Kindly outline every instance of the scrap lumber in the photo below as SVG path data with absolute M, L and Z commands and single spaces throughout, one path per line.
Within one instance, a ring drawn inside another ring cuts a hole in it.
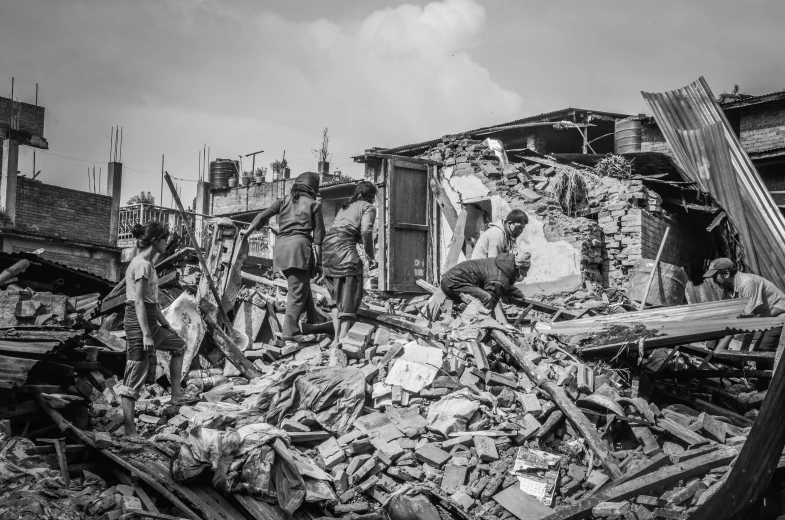
M 608 473 L 614 481 L 622 476 L 622 472 L 616 460 L 610 452 L 607 445 L 600 437 L 594 426 L 578 407 L 571 401 L 563 389 L 554 382 L 540 375 L 537 369 L 529 360 L 525 359 L 521 350 L 506 334 L 499 330 L 495 329 L 490 332 L 492 337 L 516 362 L 529 378 L 548 394 L 554 402 L 565 415 L 575 426 L 586 439 L 587 443 Z
M 644 309 L 652 284 L 656 275 L 659 271 L 659 263 L 671 227 L 667 227 L 664 234 L 654 262 L 652 266 L 652 270 L 649 277 L 640 303 L 638 309 L 639 311 Z
M 217 303 L 222 301 L 221 297 L 218 292 L 200 248 L 195 246 L 194 251 L 199 261 L 202 271 L 202 279 L 206 279 L 213 297 Z M 188 218 L 176 189 L 168 173 L 169 172 L 165 172 L 164 177 L 171 192 L 173 199 L 184 222 L 188 222 Z M 230 322 L 225 310 L 222 305 L 216 305 L 225 323 L 229 324 Z M 199 244 L 190 226 L 185 226 L 192 244 Z
M 262 375 L 253 363 L 245 357 L 245 356 L 234 343 L 232 339 L 220 327 L 206 312 L 203 317 L 207 326 L 208 333 L 215 344 L 224 355 L 240 372 L 245 377 L 249 380 Z
M 593 507 L 602 502 L 609 501 L 621 501 L 662 489 L 681 480 L 705 474 L 709 470 L 729 464 L 737 455 L 736 450 L 721 450 L 671 466 L 665 467 L 654 472 L 625 482 L 614 485 L 597 493 L 573 506 L 564 509 L 544 518 L 543 520 L 575 520 L 589 517 Z

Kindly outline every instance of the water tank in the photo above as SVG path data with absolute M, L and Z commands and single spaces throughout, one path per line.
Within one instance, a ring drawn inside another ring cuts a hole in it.
M 209 181 L 215 189 L 224 189 L 229 187 L 229 179 L 237 176 L 237 172 L 239 171 L 239 161 L 235 161 L 227 159 L 222 159 L 218 158 L 210 163 Z
M 641 143 L 642 123 L 639 118 L 629 118 L 615 122 L 614 143 L 614 153 L 619 154 L 630 152 L 637 152 L 641 150 Z

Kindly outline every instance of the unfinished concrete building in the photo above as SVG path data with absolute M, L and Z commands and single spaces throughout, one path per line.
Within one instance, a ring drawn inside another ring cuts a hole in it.
M 91 193 L 53 185 L 18 174 L 19 145 L 47 150 L 48 144 L 43 136 L 45 111 L 43 107 L 0 98 L 0 136 L 2 143 L 0 154 L 1 175 L 0 180 L 0 207 L 4 214 L 0 232 L 1 250 L 6 253 L 25 252 L 43 249 L 42 257 L 113 280 L 117 278 L 119 251 L 117 246 L 122 168 L 121 163 L 110 163 L 105 194 Z

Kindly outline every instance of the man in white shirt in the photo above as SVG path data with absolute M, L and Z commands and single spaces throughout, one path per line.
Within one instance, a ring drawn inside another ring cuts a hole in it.
M 488 229 L 481 234 L 473 250 L 471 259 L 474 260 L 497 257 L 500 253 L 515 253 L 515 248 L 516 240 L 522 233 L 525 227 L 528 222 L 528 218 L 525 212 L 519 209 L 513 209 L 506 217 L 503 221 L 495 222 L 490 225 Z

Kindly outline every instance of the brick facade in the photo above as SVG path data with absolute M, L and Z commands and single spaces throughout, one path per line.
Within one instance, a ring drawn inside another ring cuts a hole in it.
M 752 154 L 785 148 L 785 100 L 734 109 L 727 112 L 729 119 L 733 121 L 738 121 L 739 138 L 742 146 L 748 154 Z M 665 153 L 672 156 L 670 148 L 664 136 L 655 123 L 643 124 L 641 150 L 643 152 L 656 152 Z
M 0 127 L 6 126 L 8 122 L 12 121 L 14 117 L 18 117 L 18 131 L 37 136 L 44 136 L 45 107 L 22 102 L 14 103 L 8 98 L 0 97 Z
M 740 140 L 743 147 L 748 153 L 764 152 L 785 147 L 785 100 L 742 108 L 740 116 Z
M 112 197 L 90 193 L 51 185 L 23 177 L 18 177 L 16 200 L 17 207 L 14 228 L 20 231 L 52 236 L 63 239 L 81 242 L 115 246 L 111 241 L 111 213 Z
M 260 211 L 267 208 L 277 199 L 289 193 L 291 187 L 294 183 L 294 179 L 271 182 L 258 185 L 254 184 L 246 187 L 241 187 L 232 189 L 216 190 L 212 192 L 209 214 L 218 216 L 233 215 L 254 211 Z

